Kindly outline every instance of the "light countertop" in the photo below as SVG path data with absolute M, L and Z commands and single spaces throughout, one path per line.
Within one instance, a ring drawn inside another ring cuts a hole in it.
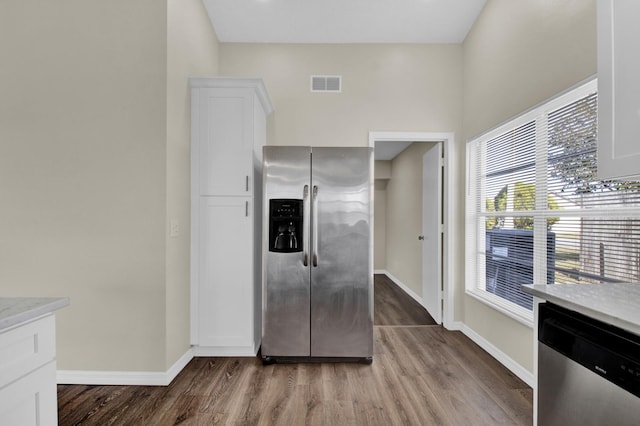
M 68 297 L 52 298 L 20 297 L 5 298 L 0 297 L 0 332 L 12 327 L 21 323 L 26 322 L 69 305 L 70 301 Z
M 525 285 L 521 287 L 523 291 L 545 300 L 575 311 L 634 333 L 640 335 L 640 283 L 608 283 L 606 284 L 564 284 L 542 285 Z

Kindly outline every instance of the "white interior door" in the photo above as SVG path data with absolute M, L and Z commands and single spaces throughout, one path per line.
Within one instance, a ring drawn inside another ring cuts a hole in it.
M 422 255 L 423 303 L 428 312 L 438 324 L 442 323 L 442 204 L 443 200 L 442 185 L 443 174 L 442 143 L 436 143 L 423 156 L 423 198 L 422 202 L 423 212 L 423 244 Z

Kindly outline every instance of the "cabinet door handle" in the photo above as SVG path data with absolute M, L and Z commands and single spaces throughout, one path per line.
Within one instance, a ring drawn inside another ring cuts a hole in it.
M 249 203 L 247 200 L 245 203 L 245 216 L 248 217 L 249 215 Z
M 247 174 L 246 179 L 246 192 L 250 191 L 249 190 L 249 177 Z

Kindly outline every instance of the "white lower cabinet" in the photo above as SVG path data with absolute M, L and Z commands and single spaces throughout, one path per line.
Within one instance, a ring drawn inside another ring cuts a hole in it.
M 253 218 L 254 214 L 251 197 L 227 197 L 211 196 L 200 198 L 199 217 L 198 252 L 193 254 L 198 256 L 197 279 L 199 285 L 193 289 L 196 293 L 194 300 L 197 311 L 192 338 L 196 354 L 213 356 L 224 355 L 255 355 L 257 350 L 255 338 L 254 321 L 255 308 L 253 303 L 256 290 L 253 267 L 254 248 L 253 239 Z
M 0 424 L 8 426 L 22 426 L 37 425 L 41 426 L 57 424 L 57 398 L 56 375 L 56 362 L 52 361 L 32 372 L 16 382 L 12 383 L 0 390 Z
M 53 314 L 45 317 L 0 333 L 0 424 L 8 426 L 57 425 L 57 400 L 55 346 L 55 320 Z

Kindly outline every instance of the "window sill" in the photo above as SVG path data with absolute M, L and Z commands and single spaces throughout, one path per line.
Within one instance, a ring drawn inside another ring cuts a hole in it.
M 534 323 L 533 312 L 505 300 L 488 292 L 476 289 L 466 289 L 466 294 L 474 298 L 505 315 L 526 326 L 533 329 Z

